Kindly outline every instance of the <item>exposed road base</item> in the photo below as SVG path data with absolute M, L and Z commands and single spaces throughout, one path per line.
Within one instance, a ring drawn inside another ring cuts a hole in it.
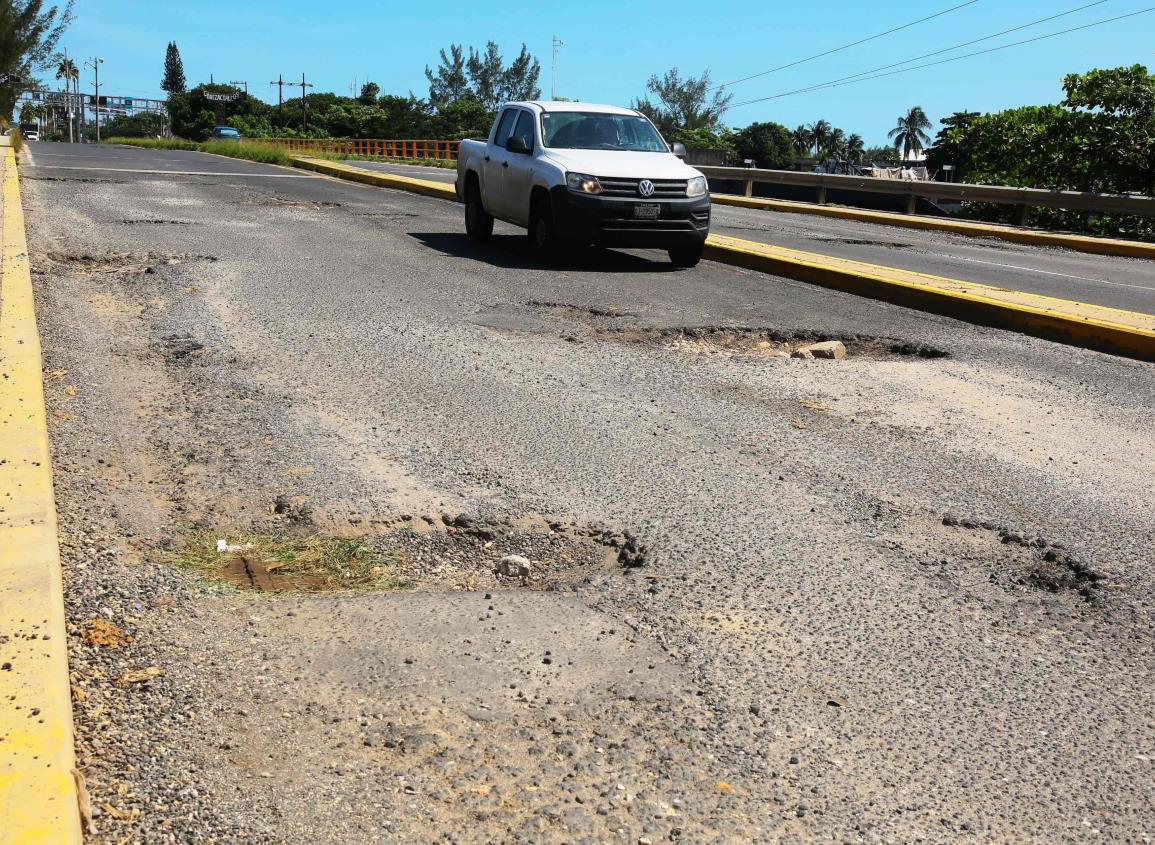
M 906 228 L 941 231 L 981 238 L 993 238 L 1036 246 L 1058 247 L 1094 254 L 1151 259 L 1155 259 L 1155 244 L 1052 232 L 995 224 L 892 213 L 845 207 L 711 193 L 711 199 L 714 204 L 854 220 Z

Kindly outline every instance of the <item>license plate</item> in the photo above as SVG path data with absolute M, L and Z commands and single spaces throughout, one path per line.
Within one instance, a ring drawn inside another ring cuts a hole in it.
M 638 204 L 633 207 L 633 217 L 636 219 L 659 219 L 661 207 L 659 204 Z

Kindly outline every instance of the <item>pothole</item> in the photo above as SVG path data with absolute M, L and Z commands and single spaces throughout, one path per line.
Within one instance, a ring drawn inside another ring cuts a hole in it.
M 218 260 L 215 256 L 187 253 L 129 252 L 109 250 L 100 252 L 72 251 L 50 251 L 36 255 L 34 259 L 34 270 L 39 273 L 61 271 L 79 275 L 110 275 L 123 277 L 138 274 L 155 274 L 161 266 L 174 266 L 190 261 L 203 261 L 214 262 Z
M 240 205 L 316 210 L 336 208 L 341 207 L 342 203 L 323 201 L 307 201 L 276 197 L 264 197 L 241 200 Z
M 93 184 L 128 184 L 125 180 L 106 179 L 100 178 L 70 177 L 28 176 L 21 176 L 22 180 L 54 182 L 63 182 Z
M 638 314 L 615 307 L 580 306 L 566 303 L 532 300 L 526 303 L 528 306 L 552 315 L 572 319 L 580 319 L 592 317 L 611 319 L 636 318 Z
M 772 358 L 806 357 L 825 358 L 844 357 L 836 348 L 841 343 L 846 357 L 882 358 L 897 357 L 941 358 L 950 355 L 944 350 L 923 344 L 893 338 L 859 335 L 836 335 L 762 328 L 709 326 L 705 327 L 639 328 L 602 328 L 592 334 L 595 339 L 625 343 L 648 344 L 690 354 Z
M 159 219 L 127 219 L 119 221 L 122 225 L 192 225 L 194 224 L 190 221 Z
M 645 566 L 651 550 L 630 532 L 537 515 L 517 519 L 497 518 L 484 519 L 467 514 L 406 515 L 385 521 L 373 532 L 352 538 L 311 533 L 306 500 L 277 498 L 271 510 L 286 518 L 282 532 L 198 531 L 172 558 L 173 562 L 244 589 L 271 592 L 304 591 L 430 589 L 495 589 L 564 590 L 597 573 Z
M 204 344 L 196 340 L 191 334 L 172 334 L 162 338 L 153 345 L 164 357 L 174 362 L 181 362 L 204 349 Z
M 1039 590 L 1054 594 L 1074 594 L 1090 604 L 1099 604 L 1103 599 L 1108 577 L 1074 556 L 1061 545 L 1041 537 L 1030 537 L 995 523 L 947 514 L 942 519 L 943 526 L 967 533 L 974 532 L 970 538 L 963 534 L 963 545 L 975 550 L 970 553 L 956 553 L 953 560 L 945 558 L 937 562 L 937 566 L 955 569 L 965 568 L 968 563 L 976 568 L 987 570 L 986 582 L 1012 591 L 1026 589 Z M 964 585 L 976 586 L 980 581 Z
M 869 246 L 894 249 L 906 249 L 913 248 L 914 244 L 900 242 L 855 238 L 825 237 L 819 237 L 814 240 L 830 243 L 859 246 Z

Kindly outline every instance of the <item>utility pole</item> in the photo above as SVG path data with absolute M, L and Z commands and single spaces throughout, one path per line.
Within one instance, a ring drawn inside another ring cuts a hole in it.
M 552 71 L 551 94 L 551 100 L 556 100 L 557 69 L 559 48 L 563 46 L 564 42 L 555 35 L 552 38 Z
M 276 85 L 278 88 L 278 122 L 279 128 L 284 128 L 283 113 L 283 88 L 286 83 L 284 82 L 282 73 L 278 75 L 278 80 L 268 83 L 271 85 Z
M 92 60 L 84 62 L 86 67 L 91 67 L 94 72 L 94 79 L 95 97 L 94 101 L 95 113 L 96 142 L 100 144 L 101 134 L 100 111 L 100 98 L 99 91 L 100 87 L 99 78 L 99 66 L 104 62 L 103 58 L 95 57 Z
M 307 83 L 304 71 L 302 74 L 302 79 L 300 84 L 302 92 L 302 115 L 303 129 L 307 131 L 308 127 L 308 117 L 306 95 L 306 87 L 314 87 L 313 84 Z
M 243 86 L 246 97 L 248 96 L 248 81 L 230 81 L 228 84 L 239 87 L 239 86 Z

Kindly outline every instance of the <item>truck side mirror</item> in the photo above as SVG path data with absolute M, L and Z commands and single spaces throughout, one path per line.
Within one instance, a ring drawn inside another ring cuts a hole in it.
M 680 159 L 685 160 L 688 154 L 686 147 L 681 142 L 676 142 L 671 145 L 671 152 Z
M 521 136 L 511 136 L 506 143 L 506 148 L 508 152 L 523 154 L 528 154 L 532 152 L 532 149 Z

